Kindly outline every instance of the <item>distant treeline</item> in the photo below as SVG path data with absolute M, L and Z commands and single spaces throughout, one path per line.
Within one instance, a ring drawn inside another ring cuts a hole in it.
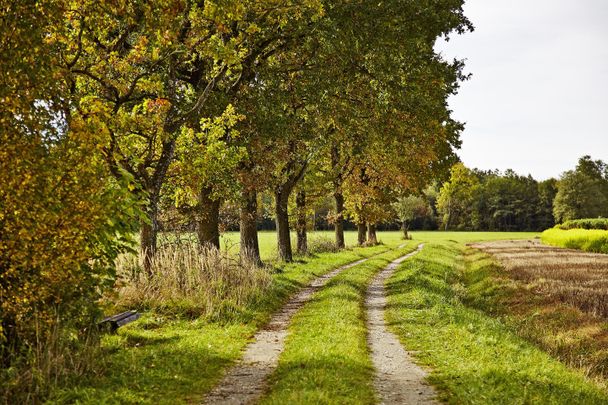
M 564 172 L 560 178 L 538 181 L 530 176 L 521 176 L 509 169 L 505 172 L 472 170 L 459 163 L 452 168 L 450 179 L 442 185 L 437 200 L 437 212 L 440 217 L 441 226 L 445 229 L 456 230 L 502 231 L 540 231 L 566 221 L 582 218 L 608 217 L 608 165 L 600 160 L 594 160 L 589 156 L 580 157 L 576 169 Z

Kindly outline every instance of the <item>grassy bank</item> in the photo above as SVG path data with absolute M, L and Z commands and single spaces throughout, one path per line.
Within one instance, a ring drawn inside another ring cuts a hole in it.
M 271 378 L 271 389 L 262 402 L 266 404 L 281 404 L 296 403 L 301 404 L 328 403 L 368 404 L 375 403 L 375 394 L 373 386 L 373 369 L 366 340 L 366 334 L 364 301 L 367 287 L 372 277 L 392 260 L 413 250 L 416 244 L 410 241 L 407 246 L 397 251 L 391 251 L 345 271 L 330 281 L 326 287 L 315 295 L 310 303 L 305 306 L 294 318 L 290 328 L 285 350 L 280 357 L 278 368 Z
M 553 228 L 547 230 L 542 233 L 541 238 L 542 242 L 548 245 L 566 248 L 583 250 L 583 251 L 608 254 L 608 231 L 604 230 L 588 229 L 571 229 L 565 230 Z
M 358 248 L 337 253 L 320 254 L 315 257 L 302 258 L 296 262 L 281 266 L 280 271 L 273 274 L 270 289 L 258 301 L 234 310 L 229 320 L 219 319 L 214 321 L 198 319 L 192 320 L 166 318 L 156 313 L 145 313 L 143 319 L 120 329 L 118 334 L 105 336 L 102 343 L 104 365 L 100 374 L 76 382 L 72 385 L 56 391 L 51 399 L 52 403 L 183 403 L 200 401 L 204 395 L 220 378 L 223 370 L 237 360 L 242 350 L 256 330 L 296 291 L 306 285 L 314 278 L 344 264 L 387 251 L 394 244 L 365 248 Z
M 419 362 L 433 368 L 429 381 L 438 387 L 442 399 L 454 404 L 471 403 L 485 404 L 490 403 L 519 404 L 530 403 L 572 403 L 599 404 L 608 402 L 608 394 L 578 371 L 573 371 L 517 334 L 513 328 L 496 317 L 495 296 L 501 291 L 492 291 L 492 282 L 480 289 L 480 283 L 486 278 L 488 269 L 466 270 L 463 258 L 465 248 L 460 244 L 452 242 L 429 243 L 422 252 L 402 265 L 388 283 L 389 303 L 387 318 L 393 330 L 408 349 L 414 351 Z M 493 284 L 494 289 L 502 290 L 501 284 Z

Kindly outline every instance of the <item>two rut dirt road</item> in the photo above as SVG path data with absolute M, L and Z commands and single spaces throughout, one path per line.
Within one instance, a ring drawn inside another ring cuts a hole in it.
M 419 245 L 417 250 L 393 261 L 375 276 L 367 291 L 365 305 L 367 314 L 368 342 L 370 353 L 376 372 L 374 386 L 382 404 L 433 404 L 434 390 L 423 381 L 426 375 L 423 369 L 413 363 L 409 355 L 399 342 L 396 336 L 389 332 L 384 321 L 384 312 L 386 305 L 384 282 L 392 275 L 398 265 L 421 250 L 424 245 Z M 338 268 L 323 276 L 317 278 L 288 302 L 280 311 L 273 316 L 268 324 L 254 336 L 253 340 L 246 348 L 242 358 L 225 376 L 220 382 L 204 399 L 204 404 L 251 404 L 260 401 L 267 387 L 266 382 L 268 377 L 277 367 L 280 355 L 284 349 L 287 329 L 293 316 L 322 288 L 333 278 L 344 271 L 364 263 L 371 258 L 366 258 Z

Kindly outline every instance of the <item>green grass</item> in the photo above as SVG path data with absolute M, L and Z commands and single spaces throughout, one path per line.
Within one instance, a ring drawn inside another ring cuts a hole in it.
M 463 243 L 490 240 L 523 239 L 538 237 L 539 233 L 527 232 L 453 232 L 431 231 L 412 231 L 410 233 L 415 241 L 436 241 L 451 240 Z M 260 253 L 263 260 L 269 262 L 276 260 L 276 233 L 273 231 L 261 231 L 259 234 Z M 392 246 L 396 246 L 401 243 L 402 233 L 395 231 L 379 231 L 377 234 L 380 241 L 385 244 Z M 239 232 L 228 232 L 221 235 L 221 240 L 222 248 L 237 251 L 239 242 Z M 334 231 L 316 231 L 314 232 L 309 232 L 309 239 L 322 238 L 334 239 Z M 347 246 L 355 246 L 357 242 L 357 231 L 345 231 L 345 242 Z M 295 238 L 295 233 L 292 233 L 292 239 Z
M 416 246 L 415 242 L 410 242 L 404 248 L 386 253 L 345 271 L 330 281 L 324 289 L 316 293 L 311 301 L 295 316 L 289 329 L 289 334 L 284 352 L 280 356 L 278 368 L 271 377 L 271 387 L 266 397 L 261 401 L 265 404 L 318 403 L 333 404 L 370 404 L 376 401 L 373 385 L 373 369 L 366 340 L 366 334 L 364 300 L 367 287 L 373 276 L 392 260 L 409 252 Z
M 505 324 L 488 314 L 463 303 L 466 297 L 476 291 L 468 291 L 463 279 L 463 245 L 453 242 L 434 242 L 427 245 L 422 252 L 400 266 L 395 274 L 388 282 L 389 302 L 386 316 L 392 330 L 398 335 L 405 347 L 414 351 L 419 362 L 432 368 L 429 381 L 439 389 L 441 399 L 454 404 L 518 404 L 539 403 L 571 404 L 576 403 L 593 404 L 608 403 L 608 394 L 578 372 L 570 369 L 516 334 Z
M 543 243 L 548 245 L 573 249 L 577 249 L 589 252 L 602 253 L 608 254 L 608 231 L 603 230 L 572 229 L 566 230 L 553 228 L 547 230 L 542 233 L 541 239 Z
M 264 299 L 253 304 L 245 311 L 227 321 L 206 322 L 199 320 L 162 319 L 155 313 L 146 313 L 144 319 L 121 328 L 117 335 L 107 336 L 103 339 L 102 345 L 105 352 L 103 372 L 88 379 L 77 381 L 71 386 L 56 391 L 51 398 L 51 403 L 121 403 L 166 404 L 195 402 L 200 400 L 220 378 L 224 370 L 238 359 L 242 350 L 256 330 L 286 301 L 289 296 L 307 284 L 314 278 L 344 264 L 387 251 L 399 241 L 396 237 L 394 243 L 368 248 L 358 248 L 337 253 L 329 253 L 303 259 L 297 262 L 281 266 L 281 272 L 274 274 L 272 287 Z
M 273 264 L 281 271 L 273 275 L 272 289 L 261 299 L 227 319 L 204 320 L 188 320 L 165 317 L 150 312 L 144 314 L 143 319 L 120 329 L 118 335 L 103 337 L 103 366 L 99 374 L 78 381 L 53 393 L 50 403 L 183 403 L 198 402 L 219 380 L 224 370 L 236 361 L 254 333 L 295 292 L 313 279 L 341 265 L 366 257 L 385 252 L 403 243 L 400 232 L 378 232 L 379 239 L 385 244 L 372 248 L 356 249 L 302 258 L 288 265 Z M 278 383 L 267 401 L 278 402 L 290 396 L 290 384 L 302 384 L 312 389 L 313 382 L 320 385 L 328 396 L 320 402 L 344 402 L 340 398 L 348 398 L 348 402 L 373 402 L 370 377 L 372 371 L 365 344 L 361 300 L 368 281 L 379 268 L 398 253 L 392 252 L 347 272 L 321 292 L 302 314 L 298 314 L 285 356 L 274 381 Z M 536 235 L 519 233 L 431 232 L 413 232 L 414 240 L 409 247 L 420 241 L 438 241 L 453 240 L 459 243 L 495 239 L 530 238 Z M 260 232 L 261 255 L 269 262 L 274 256 L 276 239 L 274 232 Z M 297 368 L 289 367 L 284 359 L 295 361 L 306 360 L 311 369 L 305 372 L 311 379 L 298 380 L 303 376 Z M 238 239 L 238 234 L 228 233 L 223 236 L 224 247 Z M 346 232 L 346 244 L 353 245 L 356 240 L 356 232 Z M 333 232 L 317 232 L 316 237 L 333 237 Z M 312 322 L 306 331 L 305 323 L 309 317 Z M 340 334 L 337 327 L 339 323 L 345 327 Z M 302 332 L 308 335 L 296 338 Z

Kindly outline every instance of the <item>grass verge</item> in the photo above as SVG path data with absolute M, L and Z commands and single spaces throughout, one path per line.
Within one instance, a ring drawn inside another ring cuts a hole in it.
M 565 230 L 553 228 L 547 230 L 542 233 L 541 238 L 542 242 L 548 245 L 566 248 L 583 250 L 583 251 L 608 254 L 608 231 L 604 230 L 578 229 L 571 229 Z
M 515 404 L 544 403 L 569 404 L 573 403 L 598 404 L 608 402 L 608 394 L 581 373 L 570 369 L 518 335 L 504 323 L 488 314 L 466 304 L 467 297 L 476 293 L 473 288 L 464 284 L 463 246 L 454 242 L 428 243 L 423 251 L 400 266 L 388 283 L 388 308 L 386 316 L 392 331 L 396 333 L 407 349 L 414 351 L 419 363 L 433 368 L 428 380 L 438 388 L 441 399 L 454 404 Z M 488 299 L 485 304 L 480 298 L 479 305 L 490 305 L 493 301 Z
M 281 271 L 274 274 L 272 283 L 266 294 L 258 300 L 233 312 L 229 320 L 185 320 L 165 318 L 155 313 L 147 313 L 141 321 L 126 326 L 120 329 L 118 334 L 105 337 L 102 344 L 104 364 L 103 372 L 91 377 L 74 381 L 72 385 L 56 390 L 51 398 L 50 403 L 114 403 L 165 404 L 186 403 L 200 401 L 205 393 L 217 382 L 226 368 L 238 359 L 242 350 L 256 330 L 295 292 L 310 282 L 314 278 L 342 265 L 388 251 L 391 245 L 382 245 L 369 248 L 347 250 L 336 253 L 322 254 L 282 266 Z
M 279 366 L 270 379 L 270 390 L 261 402 L 265 404 L 341 403 L 356 404 L 366 404 L 375 403 L 375 394 L 373 386 L 373 369 L 366 339 L 365 313 L 364 302 L 368 284 L 376 273 L 393 260 L 413 250 L 416 246 L 416 242 L 409 242 L 404 248 L 386 253 L 345 271 L 331 280 L 326 287 L 314 295 L 312 299 L 294 318 L 291 323 L 285 349 L 279 360 Z

